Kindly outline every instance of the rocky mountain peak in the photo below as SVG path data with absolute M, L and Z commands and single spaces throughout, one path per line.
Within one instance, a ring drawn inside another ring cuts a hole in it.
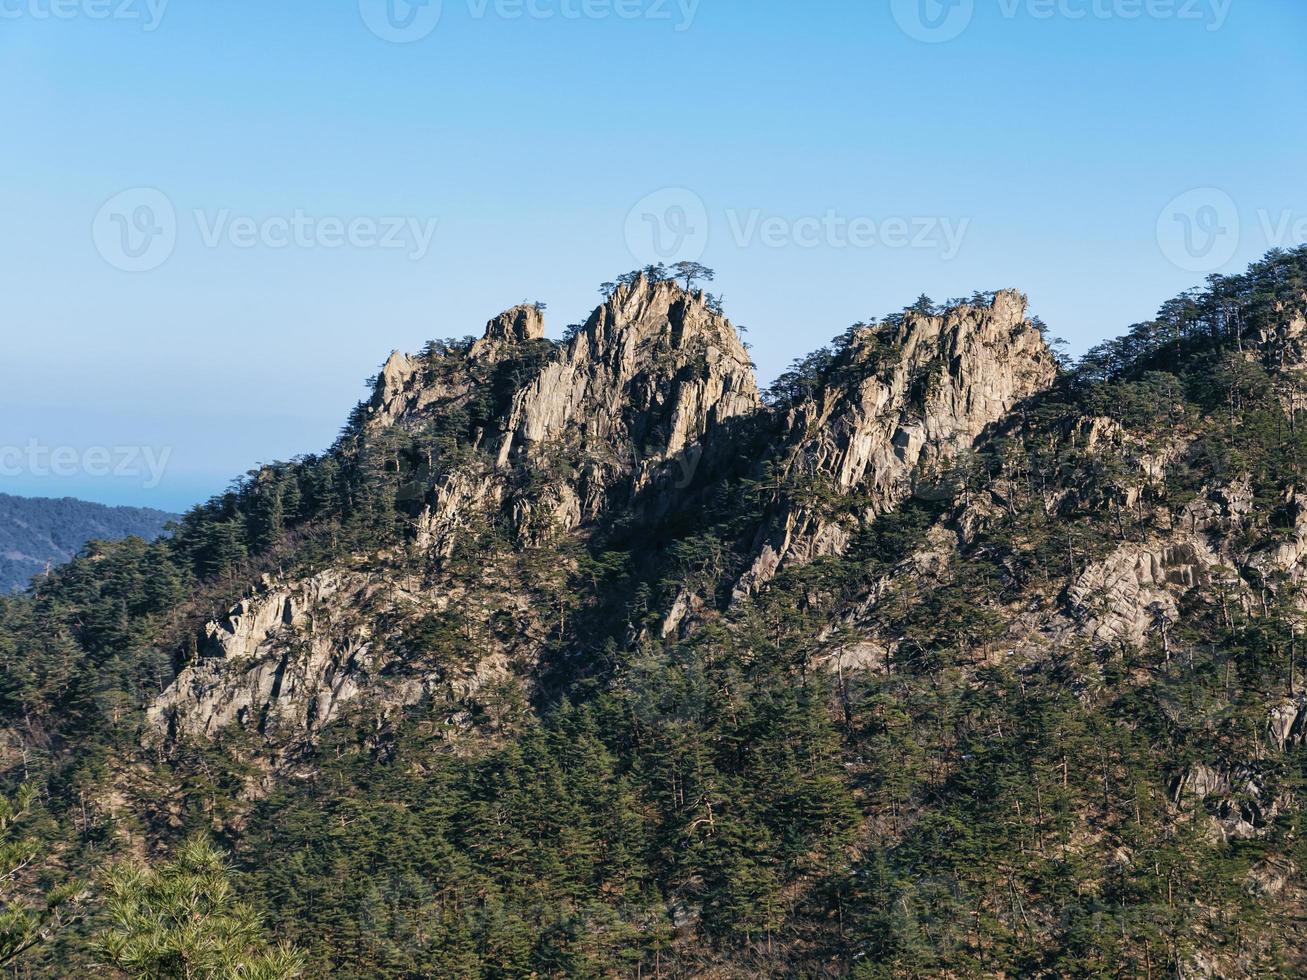
M 577 331 L 563 352 L 514 398 L 499 457 L 500 464 L 550 442 L 564 441 L 588 454 L 666 458 L 680 452 L 721 421 L 758 410 L 761 403 L 750 360 L 733 324 L 712 307 L 706 293 L 687 291 L 670 282 L 641 278 L 617 288 Z
M 1021 402 L 1051 386 L 1058 372 L 1056 360 L 1036 325 L 1026 318 L 1026 297 L 1013 289 L 995 293 L 985 302 L 968 302 L 940 311 L 911 310 L 881 326 L 865 327 L 853 334 L 828 370 L 819 391 L 789 409 L 788 436 L 778 462 L 791 482 L 822 486 L 840 495 L 857 495 L 860 513 L 850 512 L 833 521 L 789 504 L 758 534 L 758 560 L 739 585 L 745 593 L 770 580 L 783 561 L 801 561 L 843 551 L 858 520 L 869 521 L 911 497 L 919 484 L 960 453 L 973 447 L 984 432 Z
M 1027 317 L 1027 298 L 1015 289 L 996 292 L 988 304 L 966 303 L 936 314 L 910 313 L 904 319 L 894 340 L 902 348 L 902 356 L 892 373 L 873 379 L 858 392 L 864 403 L 868 394 L 877 400 L 885 390 L 901 392 L 914 382 L 925 384 L 910 392 L 903 434 L 915 441 L 914 421 L 926 456 L 938 458 L 969 447 L 986 428 L 1006 415 L 1016 405 L 1050 386 L 1058 373 L 1056 359 L 1038 328 Z M 896 447 L 903 438 L 896 433 Z
M 642 275 L 632 283 L 618 286 L 592 315 L 577 338 L 584 337 L 586 346 L 599 355 L 621 355 L 622 350 L 651 342 L 662 342 L 673 349 L 685 349 L 704 343 L 716 347 L 738 366 L 752 370 L 749 358 L 735 328 L 719 309 L 715 308 L 708 293 L 698 290 L 686 290 L 673 281 L 652 280 Z
M 471 357 L 484 358 L 502 350 L 506 346 L 518 345 L 543 339 L 545 335 L 545 324 L 542 310 L 538 305 L 522 304 L 505 311 L 488 322 L 482 338 L 471 348 Z
M 865 329 L 855 336 L 831 373 L 835 383 L 828 385 L 820 398 L 799 405 L 790 426 L 797 434 L 825 430 L 826 438 L 800 441 L 798 465 L 831 475 L 845 491 L 865 484 L 868 479 L 891 500 L 909 470 L 968 448 L 981 433 L 1023 400 L 1047 388 L 1057 375 L 1056 360 L 1036 326 L 1026 318 L 1026 298 L 1019 292 L 1008 290 L 995 293 L 989 303 L 964 303 L 940 312 L 911 311 L 886 327 Z

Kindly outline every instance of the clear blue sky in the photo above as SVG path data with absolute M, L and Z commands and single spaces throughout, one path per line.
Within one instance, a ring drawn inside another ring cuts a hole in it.
M 0 491 L 185 508 L 259 462 L 326 448 L 390 349 L 416 350 L 430 337 L 476 333 L 496 311 L 526 298 L 547 301 L 554 336 L 595 305 L 597 285 L 644 259 L 653 226 L 637 204 L 651 194 L 665 247 L 681 245 L 714 267 L 731 317 L 747 325 L 763 380 L 856 321 L 894 311 L 924 292 L 938 299 L 1012 285 L 1028 291 L 1035 311 L 1079 351 L 1142 318 L 1215 267 L 1233 272 L 1269 248 L 1261 213 L 1292 245 L 1307 213 L 1307 5 L 1297 0 L 970 0 L 787 0 L 444 0 L 441 10 L 354 0 L 133 0 L 0 0 L 0 328 L 3 332 Z M 89 448 L 145 447 L 168 463 L 157 487 L 140 459 L 115 479 Z M 407 219 L 394 248 L 379 248 L 363 224 L 344 248 L 329 221 Z M 152 230 L 167 260 L 149 271 L 124 271 L 136 258 L 113 244 Z M 117 195 L 153 187 L 176 215 L 175 237 L 141 195 Z M 1226 234 L 1218 247 L 1176 252 L 1187 219 L 1195 236 Z M 59 477 L 38 450 L 70 447 Z M 297 213 L 310 223 L 295 237 L 287 229 Z

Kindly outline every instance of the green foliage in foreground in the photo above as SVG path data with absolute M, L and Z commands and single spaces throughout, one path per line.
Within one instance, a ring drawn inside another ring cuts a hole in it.
M 223 855 L 202 837 L 193 837 L 180 848 L 174 859 L 154 867 L 133 863 L 118 864 L 105 871 L 102 882 L 108 928 L 97 937 L 95 947 L 101 961 L 135 980 L 287 980 L 301 974 L 304 956 L 287 946 L 271 947 L 265 940 L 258 914 L 236 898 Z
M 80 916 L 85 890 L 80 884 L 66 884 L 32 896 L 22 885 L 25 874 L 42 858 L 43 844 L 36 838 L 21 834 L 22 824 L 30 816 L 36 797 L 35 791 L 26 786 L 20 788 L 15 799 L 0 798 L 0 968 L 48 940 Z

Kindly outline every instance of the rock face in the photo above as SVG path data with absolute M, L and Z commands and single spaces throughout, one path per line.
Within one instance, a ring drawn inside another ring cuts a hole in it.
M 198 642 L 198 659 L 183 669 L 171 687 L 149 708 L 149 722 L 178 735 L 211 736 L 235 722 L 265 733 L 271 727 L 307 732 L 332 720 L 359 691 L 361 682 L 371 667 L 371 637 L 366 630 L 337 629 L 331 612 L 358 609 L 377 593 L 379 587 L 365 578 L 331 571 L 300 582 L 272 585 L 238 603 L 223 620 L 207 623 Z
M 596 311 L 563 352 L 514 397 L 497 457 L 500 466 L 533 462 L 561 448 L 583 461 L 587 471 L 582 517 L 594 517 L 603 503 L 602 487 L 623 476 L 632 478 L 636 491 L 649 481 L 653 472 L 693 447 L 729 419 L 757 411 L 761 403 L 748 355 L 730 321 L 710 308 L 705 294 L 687 292 L 668 282 L 651 283 L 644 279 L 620 288 Z
M 518 306 L 504 312 L 487 324 L 482 338 L 470 347 L 466 359 L 438 362 L 431 358 L 394 352 L 379 374 L 374 395 L 368 406 L 368 422 L 374 429 L 398 425 L 414 431 L 432 417 L 464 408 L 480 387 L 489 384 L 494 366 L 533 342 L 543 341 L 545 328 L 542 311 L 533 306 Z
M 757 423 L 782 433 L 773 453 L 789 479 L 825 486 L 857 519 L 869 520 L 903 502 L 919 477 L 972 447 L 986 429 L 1054 380 L 1057 365 L 1016 292 L 1000 292 L 986 305 L 964 305 L 937 316 L 911 312 L 892 326 L 854 334 L 820 393 L 778 414 L 762 404 L 749 358 L 735 328 L 704 294 L 640 277 L 618 288 L 561 347 L 544 339 L 544 319 L 536 306 L 514 307 L 489 322 L 481 339 L 464 348 L 435 347 L 416 357 L 395 352 L 383 368 L 361 418 L 371 438 L 384 441 L 392 431 L 419 442 L 454 419 L 467 419 L 470 450 L 454 460 L 432 458 L 427 482 L 415 487 L 414 546 L 437 559 L 451 555 L 461 536 L 489 521 L 508 521 L 523 541 L 570 531 L 630 508 L 669 509 L 706 459 L 740 454 L 731 426 Z M 402 624 L 434 605 L 433 582 L 400 586 L 337 569 L 303 580 L 267 584 L 205 630 L 196 656 L 150 711 L 155 727 L 176 734 L 210 736 L 231 724 L 310 737 L 364 693 L 390 707 L 415 703 L 449 680 L 442 672 L 406 672 L 402 681 L 388 676 L 397 656 L 376 623 Z M 757 534 L 755 563 L 740 585 L 741 593 L 761 587 L 784 561 L 801 561 L 843 549 L 850 533 L 849 518 L 832 518 L 813 508 L 792 503 L 767 515 Z M 665 633 L 704 603 L 687 595 L 673 608 Z M 506 661 L 482 658 L 464 687 L 474 688 L 481 673 L 508 670 Z
M 518 345 L 545 338 L 545 325 L 542 311 L 538 306 L 520 305 L 506 311 L 488 323 L 483 337 L 471 350 L 472 357 L 482 359 L 492 356 L 492 352 L 500 345 Z
M 336 570 L 289 582 L 266 581 L 260 589 L 236 605 L 223 619 L 205 624 L 197 643 L 197 655 L 147 711 L 150 725 L 169 736 L 213 737 L 233 724 L 284 743 L 309 741 L 325 726 L 344 715 L 366 692 L 369 710 L 383 716 L 437 693 L 454 706 L 474 696 L 484 685 L 510 677 L 508 658 L 503 650 L 485 649 L 480 656 L 458 665 L 430 663 L 404 645 L 404 628 L 423 615 L 448 609 L 448 597 L 427 592 L 418 581 Z
M 1286 802 L 1268 791 L 1263 777 L 1254 765 L 1244 765 L 1220 770 L 1204 764 L 1196 764 L 1174 778 L 1171 789 L 1173 803 L 1182 806 L 1195 799 L 1209 810 L 1214 826 L 1225 839 L 1249 840 L 1265 835 Z
M 1196 535 L 1173 541 L 1124 545 L 1105 560 L 1089 567 L 1069 591 L 1068 599 L 1088 638 L 1097 645 L 1120 643 L 1141 646 L 1151 633 L 1159 633 L 1179 618 L 1178 598 L 1189 590 L 1206 585 L 1218 561 L 1204 540 Z
M 1307 556 L 1307 507 L 1297 491 L 1292 491 L 1285 500 L 1283 510 L 1293 526 L 1287 529 L 1278 541 L 1269 542 L 1258 549 L 1248 558 L 1248 565 L 1263 576 L 1269 577 L 1277 573 L 1286 573 L 1294 583 L 1302 583 L 1307 576 L 1307 570 L 1304 566 L 1304 560 Z
M 1283 751 L 1307 744 L 1307 697 L 1299 696 L 1288 700 L 1276 706 L 1270 711 L 1267 727 L 1267 735 L 1278 750 Z
M 1056 376 L 1056 363 L 1038 330 L 1025 317 L 1025 298 L 1016 292 L 999 292 L 989 307 L 961 306 L 939 316 L 910 314 L 889 337 L 868 329 L 856 338 L 845 359 L 854 382 L 830 388 L 818 402 L 804 405 L 790 422 L 790 429 L 799 439 L 799 451 L 793 463 L 809 472 L 829 475 L 841 491 L 860 490 L 872 497 L 871 506 L 882 509 L 902 499 L 914 468 L 933 466 L 972 446 L 979 435 L 1022 401 L 1047 388 Z
M 1307 511 L 1293 490 L 1284 498 L 1280 511 L 1286 526 L 1269 542 L 1248 523 L 1254 506 L 1252 485 L 1246 475 L 1226 485 L 1212 488 L 1177 513 L 1161 515 L 1171 525 L 1167 533 L 1155 535 L 1148 541 L 1124 543 L 1105 557 L 1090 564 L 1066 590 L 1066 604 L 1082 635 L 1096 647 L 1143 646 L 1151 636 L 1164 640 L 1167 627 L 1181 619 L 1181 601 L 1190 591 L 1220 589 L 1230 603 L 1248 611 L 1260 587 L 1270 596 L 1282 588 L 1281 579 L 1292 588 L 1307 580 Z M 1161 483 L 1167 467 L 1179 461 L 1181 454 L 1174 451 L 1155 461 L 1135 459 L 1143 480 Z M 1135 486 L 1126 493 L 1126 503 L 1133 507 L 1143 489 Z
M 913 493 L 915 480 L 972 447 L 987 428 L 1004 417 L 1019 403 L 1047 388 L 1057 375 L 1056 361 L 1037 328 L 1026 317 L 1026 299 L 1016 291 L 998 292 L 988 306 L 963 305 L 938 316 L 910 312 L 892 332 L 867 328 L 856 335 L 831 374 L 837 382 L 790 412 L 784 472 L 844 497 L 856 495 L 863 520 L 870 520 L 898 505 Z M 756 563 L 740 584 L 740 592 L 752 591 L 771 579 L 783 561 L 802 561 L 843 550 L 851 530 L 848 521 L 828 520 L 807 507 L 788 507 L 758 536 Z

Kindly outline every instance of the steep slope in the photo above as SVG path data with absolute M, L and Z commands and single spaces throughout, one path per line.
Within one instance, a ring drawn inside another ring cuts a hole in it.
M 519 307 L 490 322 L 483 337 L 393 356 L 330 453 L 269 468 L 185 519 L 170 541 L 109 546 L 56 572 L 37 597 L 0 602 L 0 755 L 10 776 L 40 782 L 50 801 L 61 867 L 86 868 L 107 848 L 166 848 L 190 829 L 222 834 L 245 871 L 240 888 L 320 976 L 1301 976 L 1307 856 L 1307 701 L 1301 649 L 1307 618 L 1307 427 L 1303 426 L 1307 251 L 1299 249 L 1188 295 L 1061 371 L 1015 292 L 913 308 L 848 332 L 759 398 L 744 349 L 711 298 L 633 274 L 561 345 L 544 339 L 539 309 Z M 63 976 L 86 952 L 70 939 L 42 968 Z
M 936 471 L 1024 399 L 1051 384 L 1057 366 L 1017 293 L 999 292 L 984 306 L 962 305 L 936 315 L 913 312 L 890 324 L 853 335 L 818 395 L 781 411 L 763 407 L 746 351 L 729 321 L 711 309 L 707 296 L 642 276 L 617 289 L 561 349 L 549 346 L 539 310 L 519 306 L 494 319 L 467 352 L 420 358 L 394 353 L 383 369 L 365 415 L 365 431 L 375 443 L 391 448 L 398 433 L 424 441 L 426 456 L 401 488 L 400 503 L 413 511 L 411 552 L 436 563 L 407 574 L 383 566 L 318 568 L 310 578 L 266 579 L 223 618 L 207 623 L 177 679 L 148 709 L 151 723 L 168 736 L 211 736 L 234 723 L 286 747 L 312 737 L 351 706 L 388 714 L 433 697 L 449 702 L 451 715 L 465 714 L 483 687 L 510 681 L 533 697 L 546 628 L 538 616 L 533 623 L 527 590 L 513 588 L 510 557 L 483 551 L 481 572 L 503 577 L 501 586 L 449 574 L 448 561 L 476 527 L 501 523 L 520 546 L 536 546 L 613 522 L 656 521 L 672 513 L 701 473 L 714 473 L 719 457 L 740 456 L 743 440 L 759 430 L 780 433 L 774 466 L 790 488 L 823 480 L 838 503 L 833 517 L 798 503 L 800 495 L 787 490 L 753 531 L 758 556 L 736 590 L 738 598 L 766 584 L 784 560 L 799 562 L 842 551 L 853 532 L 911 496 L 916 475 Z M 455 605 L 476 601 L 481 618 L 512 606 L 514 627 L 506 639 L 490 639 L 456 667 L 424 657 L 407 635 L 426 617 L 449 617 Z M 464 445 L 441 447 L 440 425 L 472 412 Z M 664 635 L 678 627 L 696 600 L 686 594 L 662 625 Z
M 487 683 L 527 680 L 540 656 L 542 626 L 532 622 L 526 590 L 456 579 L 441 566 L 476 529 L 502 520 L 514 539 L 527 544 L 570 532 L 632 503 L 640 493 L 674 494 L 687 466 L 702 457 L 705 438 L 729 420 L 761 409 L 747 354 L 730 322 L 709 308 L 706 296 L 642 278 L 616 290 L 569 342 L 557 351 L 543 339 L 543 318 L 534 307 L 515 307 L 488 323 L 483 337 L 463 353 L 413 358 L 396 352 L 386 363 L 365 414 L 365 432 L 387 447 L 399 431 L 425 440 L 425 456 L 400 490 L 400 504 L 414 511 L 413 551 L 436 561 L 421 574 L 335 566 L 306 578 L 266 579 L 223 618 L 205 624 L 186 667 L 149 709 L 150 722 L 162 733 L 211 736 L 233 723 L 280 741 L 311 737 L 362 695 L 374 710 L 388 713 L 439 694 L 458 714 Z M 489 617 L 497 604 L 514 607 L 514 628 L 504 640 L 489 638 L 476 656 L 456 666 L 426 658 L 409 635 L 431 617 L 450 617 L 455 606 L 475 601 Z M 464 444 L 444 442 L 439 426 L 471 412 Z M 488 554 L 481 572 L 513 576 L 511 561 Z
M 1052 385 L 1057 373 L 1056 361 L 1036 327 L 1026 317 L 1026 299 L 1017 292 L 997 292 L 987 306 L 961 305 L 937 314 L 911 311 L 885 328 L 865 327 L 854 333 L 829 371 L 829 381 L 820 392 L 790 409 L 785 424 L 785 447 L 779 452 L 778 473 L 785 481 L 804 484 L 840 501 L 834 520 L 800 504 L 781 508 L 756 542 L 760 555 L 739 586 L 749 592 L 768 582 L 785 559 L 802 561 L 843 551 L 857 522 L 870 522 L 914 494 L 914 480 L 930 479 L 959 454 L 971 450 L 982 433 L 1022 402 Z

